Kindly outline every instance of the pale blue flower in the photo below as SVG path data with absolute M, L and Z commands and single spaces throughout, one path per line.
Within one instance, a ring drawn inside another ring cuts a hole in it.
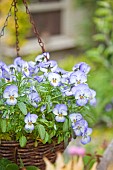
M 47 62 L 48 59 L 49 61 L 50 56 L 48 52 L 44 52 L 43 54 L 37 56 L 35 59 L 36 64 L 39 64 L 41 62 Z
M 91 106 L 96 106 L 97 101 L 96 100 L 96 91 L 95 91 L 92 89 L 90 89 L 91 93 L 91 98 L 90 96 L 89 102 Z
M 40 111 L 43 112 L 44 112 L 45 108 L 46 110 L 46 105 L 42 105 Z
M 9 85 L 9 87 L 8 85 L 4 91 L 3 96 L 3 97 L 7 99 L 6 102 L 6 104 L 11 105 L 16 105 L 17 101 L 16 97 L 17 99 L 18 97 L 18 87 L 15 85 Z
M 2 69 L 2 77 L 7 81 L 5 82 L 9 81 L 12 81 L 11 74 L 9 68 L 6 66 L 5 65 Z
M 26 130 L 30 130 L 30 131 L 34 130 L 34 126 L 33 122 L 34 124 L 37 120 L 38 116 L 36 114 L 32 114 L 28 113 L 25 118 L 24 121 L 26 123 L 25 128 Z
M 82 135 L 81 143 L 84 144 L 86 144 L 90 142 L 91 141 L 91 137 L 88 135 L 91 135 L 92 131 L 92 128 L 86 128 L 86 129 Z
M 19 72 L 21 72 L 22 68 L 22 63 L 23 61 L 21 57 L 17 57 L 14 61 L 14 64 Z
M 39 68 L 37 67 L 35 62 L 31 61 L 28 62 L 29 73 L 30 71 L 30 76 L 31 76 L 35 73 L 36 74 L 39 70 Z
M 86 73 L 87 75 L 90 70 L 90 66 L 84 62 L 81 62 L 77 64 L 73 67 L 73 71 L 75 71 L 75 72 L 79 70 L 85 73 L 85 75 Z
M 55 73 L 58 73 L 59 75 L 63 75 L 67 73 L 68 72 L 63 69 L 58 67 L 57 67 L 55 71 Z
M 65 121 L 65 117 L 67 114 L 67 106 L 64 104 L 57 104 L 53 110 L 53 113 L 56 115 L 55 120 L 58 122 L 64 122 Z
M 13 64 L 9 65 L 8 67 L 10 71 L 11 75 L 14 75 L 16 71 L 17 70 L 15 65 Z
M 81 62 L 80 69 L 80 70 L 86 74 L 88 74 L 90 70 L 91 69 L 89 65 L 83 62 L 82 64 Z
M 79 113 L 71 113 L 69 116 L 70 119 L 72 123 L 72 127 L 74 127 L 76 123 L 77 122 L 83 119 L 81 114 Z
M 88 86 L 89 85 L 83 84 L 78 85 L 77 87 L 73 87 L 72 90 L 72 91 L 74 95 L 76 100 L 76 104 L 79 106 L 83 106 L 86 105 L 91 97 L 91 92 Z
M 56 70 L 58 66 L 56 61 L 52 60 L 42 63 L 39 63 L 39 67 L 42 72 L 46 73 L 51 72 L 55 72 L 55 70 Z
M 51 84 L 51 85 L 55 86 L 59 86 L 60 84 L 61 76 L 59 74 L 55 73 L 49 73 L 48 75 L 48 79 Z
M 42 76 L 36 76 L 33 78 L 39 82 L 39 83 L 45 80 L 44 75 L 40 75 Z
M 86 129 L 87 127 L 88 129 L 88 124 L 86 120 L 81 119 L 80 121 L 77 121 L 73 127 L 73 129 L 75 133 L 76 136 L 82 136 L 82 135 Z
M 70 82 L 71 84 L 75 84 L 75 86 L 79 84 L 85 83 L 87 81 L 87 77 L 82 71 L 78 70 L 79 71 L 73 72 L 70 76 Z
M 37 92 L 33 92 L 28 95 L 29 101 L 30 102 L 32 106 L 37 107 L 38 106 L 37 102 L 38 104 L 41 100 L 41 99 L 38 93 Z
M 1 61 L 0 62 L 0 78 L 3 78 L 2 75 L 3 77 L 2 72 L 3 68 L 6 67 L 7 67 L 5 63 Z
M 29 67 L 28 63 L 26 61 L 22 61 L 22 73 L 27 77 L 29 77 L 30 74 Z

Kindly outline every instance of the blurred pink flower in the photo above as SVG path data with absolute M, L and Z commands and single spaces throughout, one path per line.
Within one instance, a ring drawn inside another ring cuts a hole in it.
M 70 146 L 67 150 L 68 154 L 72 156 L 76 155 L 83 156 L 85 155 L 85 148 L 73 146 Z

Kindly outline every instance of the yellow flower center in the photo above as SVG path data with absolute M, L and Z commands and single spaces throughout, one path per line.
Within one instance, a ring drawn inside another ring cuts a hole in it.
M 77 84 L 80 84 L 82 82 L 79 80 L 77 80 Z
M 58 115 L 60 116 L 58 117 L 63 117 L 62 113 Z
M 14 96 L 10 96 L 10 100 L 14 100 Z
M 79 95 L 80 99 L 83 99 L 85 97 L 80 95 L 80 97 Z
M 32 122 L 28 122 L 28 125 L 32 125 Z
M 28 71 L 27 67 L 24 67 L 24 71 L 27 72 L 28 72 Z
M 57 79 L 55 78 L 53 78 L 53 83 L 56 83 Z

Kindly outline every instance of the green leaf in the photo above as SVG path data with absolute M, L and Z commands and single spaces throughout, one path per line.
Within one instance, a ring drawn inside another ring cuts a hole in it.
M 40 124 L 37 125 L 37 126 L 39 134 L 42 140 L 45 138 L 46 131 L 45 130 L 44 126 Z
M 23 147 L 26 145 L 27 141 L 27 140 L 25 136 L 21 136 L 19 140 L 20 146 Z
M 23 102 L 19 102 L 18 105 L 19 108 L 24 115 L 28 114 L 27 113 L 27 109 L 26 106 Z
M 109 9 L 110 5 L 108 2 L 104 1 L 99 1 L 96 3 L 100 6 L 104 7 L 108 7 Z
M 69 128 L 69 122 L 67 118 L 63 124 L 63 132 L 67 132 Z
M 6 121 L 6 119 L 2 119 L 1 122 L 1 129 L 3 133 L 5 133 L 7 128 Z
M 1 165 L 5 167 L 9 164 L 11 164 L 11 161 L 7 160 L 9 159 L 4 158 L 0 159 L 0 167 Z M 1 170 L 1 167 L 0 169 Z
M 0 165 L 0 170 L 6 170 L 6 168 L 2 165 Z
M 105 35 L 101 33 L 99 33 L 93 36 L 93 37 L 95 41 L 105 41 Z
M 48 142 L 49 138 L 49 135 L 46 131 L 44 141 L 43 143 L 46 144 L 44 143 Z
M 28 166 L 27 165 L 26 170 L 38 170 L 40 169 L 34 166 Z
M 17 166 L 15 163 L 13 163 L 8 165 L 7 165 L 5 170 L 19 170 L 18 164 Z
M 54 137 L 56 133 L 56 130 L 53 130 L 50 134 L 50 138 Z

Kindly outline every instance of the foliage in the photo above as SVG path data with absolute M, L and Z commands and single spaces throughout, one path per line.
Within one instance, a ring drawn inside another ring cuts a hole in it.
M 12 169 L 16 170 L 20 170 L 20 169 L 18 165 L 14 163 L 13 163 L 7 159 L 3 158 L 1 159 L 0 160 L 0 170 L 14 170 Z M 34 166 L 26 166 L 28 167 L 23 167 L 21 170 L 23 169 L 26 170 L 38 170 L 38 168 Z
M 4 63 L 0 62 L 1 69 L 0 88 L 0 95 L 1 99 L 0 104 L 0 140 L 16 140 L 20 142 L 21 147 L 24 147 L 29 139 L 35 140 L 36 142 L 40 141 L 44 143 L 48 142 L 51 143 L 54 137 L 57 137 L 59 143 L 64 140 L 66 142 L 68 138 L 74 134 L 77 136 L 82 136 L 81 141 L 83 145 L 91 141 L 90 134 L 92 133 L 92 129 L 88 127 L 88 123 L 85 119 L 90 116 L 88 110 L 90 106 L 95 104 L 96 100 L 96 92 L 92 89 L 90 89 L 87 83 L 87 74 L 89 73 L 90 69 L 89 65 L 83 62 L 82 62 L 73 66 L 73 71 L 66 71 L 58 67 L 57 61 L 49 60 L 49 53 L 44 53 L 37 56 L 35 61 L 30 61 L 28 62 L 23 60 L 19 57 L 14 60 L 14 64 L 8 66 Z
M 97 2 L 97 8 L 95 12 L 95 15 L 94 20 L 97 31 L 97 32 L 93 37 L 96 42 L 96 47 L 93 48 L 87 51 L 86 54 L 91 61 L 95 63 L 95 73 L 93 73 L 97 76 L 94 76 L 93 81 L 97 83 L 94 84 L 91 79 L 89 80 L 90 82 L 88 83 L 92 85 L 94 89 L 97 89 L 97 94 L 98 94 L 97 98 L 98 98 L 97 106 L 95 110 L 91 110 L 97 115 L 98 119 L 99 119 L 105 122 L 110 126 L 112 123 L 113 117 L 112 113 L 113 109 L 113 47 L 113 2 L 111 1 L 110 1 L 101 0 Z M 97 88 L 100 87 L 102 88 Z
M 27 22 L 27 24 L 25 24 L 26 21 L 29 21 L 29 16 L 25 13 L 25 9 L 26 8 L 22 7 L 22 2 L 23 1 L 19 0 L 17 5 L 18 9 L 17 13 L 19 29 L 18 28 L 19 33 L 19 37 L 20 45 L 23 45 L 25 42 L 25 38 L 28 34 L 30 30 L 31 25 L 29 24 L 31 23 Z M 5 28 L 7 32 L 6 32 L 4 37 L 5 43 L 7 43 L 9 45 L 14 46 L 15 42 L 15 31 L 14 14 L 14 10 L 12 6 L 11 15 L 8 20 L 8 23 L 7 28 Z M 1 17 L 0 28 L 2 28 L 4 23 L 7 16 L 8 11 L 12 2 L 8 0 L 1 0 L 0 7 L 0 13 Z

